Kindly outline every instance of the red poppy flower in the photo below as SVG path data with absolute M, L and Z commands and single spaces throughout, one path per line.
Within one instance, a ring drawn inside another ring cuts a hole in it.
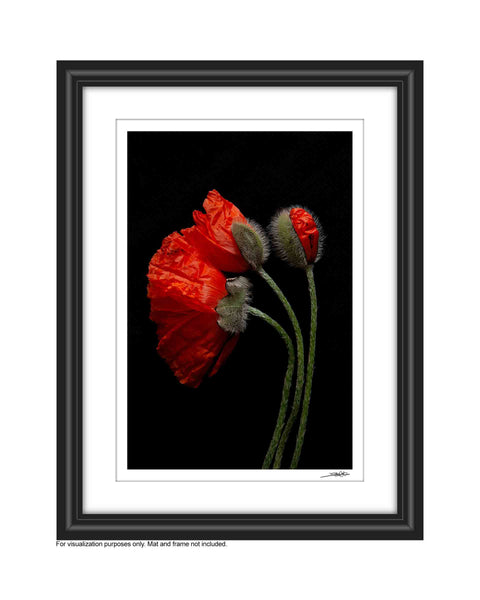
M 219 316 L 215 309 L 219 301 L 227 295 L 225 276 L 218 270 L 206 262 L 200 252 L 176 231 L 163 240 L 162 246 L 151 259 L 148 274 L 148 296 L 151 302 L 150 318 L 157 324 L 158 343 L 157 351 L 165 360 L 181 383 L 191 387 L 198 387 L 205 375 L 214 375 L 229 356 L 238 341 L 238 335 L 233 335 L 223 330 L 217 323 Z
M 208 193 L 203 205 L 205 212 L 193 211 L 195 226 L 181 231 L 187 241 L 197 248 L 206 260 L 221 271 L 236 273 L 245 272 L 251 267 L 242 255 L 232 234 L 231 227 L 234 222 L 247 224 L 247 219 L 236 206 L 221 196 L 215 189 Z
M 311 264 L 316 261 L 319 247 L 319 239 L 320 235 L 319 230 L 314 218 L 309 212 L 302 208 L 298 207 L 290 208 L 290 219 L 305 252 L 307 262 Z

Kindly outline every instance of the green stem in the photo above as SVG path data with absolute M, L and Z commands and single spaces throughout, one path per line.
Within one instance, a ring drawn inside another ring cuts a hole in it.
M 318 309 L 315 282 L 313 272 L 313 265 L 309 265 L 306 270 L 311 304 L 311 314 L 310 337 L 308 361 L 305 387 L 302 410 L 296 444 L 290 468 L 294 469 L 297 468 L 301 453 L 305 435 L 311 394 L 315 361 L 317 322 L 317 313 Z
M 285 343 L 287 348 L 288 356 L 288 363 L 283 385 L 282 398 L 276 424 L 270 445 L 263 463 L 262 469 L 268 469 L 272 461 L 278 444 L 285 420 L 288 404 L 288 400 L 292 381 L 295 362 L 294 348 L 290 337 L 280 324 L 268 315 L 253 307 L 249 307 L 249 313 L 264 320 L 275 329 Z
M 274 464 L 274 468 L 280 468 L 284 450 L 288 437 L 297 417 L 300 407 L 301 397 L 304 381 L 304 349 L 303 340 L 298 320 L 290 304 L 287 299 L 273 279 L 267 274 L 263 268 L 258 269 L 259 275 L 267 282 L 280 299 L 292 323 L 295 334 L 297 351 L 297 372 L 295 394 L 291 412 L 281 436 L 276 452 Z

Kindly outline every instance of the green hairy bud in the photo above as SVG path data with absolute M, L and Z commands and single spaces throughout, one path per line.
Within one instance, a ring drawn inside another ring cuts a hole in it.
M 267 237 L 261 227 L 253 221 L 249 220 L 247 224 L 239 222 L 234 222 L 231 228 L 232 234 L 244 259 L 249 263 L 254 270 L 258 270 L 268 258 L 269 252 L 269 246 Z
M 273 217 L 269 230 L 274 247 L 276 252 L 280 258 L 288 262 L 291 266 L 299 268 L 306 268 L 308 263 L 306 258 L 304 249 L 291 221 L 288 210 L 282 210 Z
M 221 299 L 217 305 L 216 310 L 219 316 L 217 323 L 224 330 L 230 333 L 239 333 L 244 331 L 246 327 L 251 297 L 250 291 L 251 285 L 250 281 L 244 277 L 238 277 L 226 280 L 226 288 L 228 295 Z

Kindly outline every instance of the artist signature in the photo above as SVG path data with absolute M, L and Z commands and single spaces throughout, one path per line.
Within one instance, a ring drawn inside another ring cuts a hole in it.
M 350 475 L 351 474 L 345 471 L 337 471 L 335 472 L 331 472 L 327 475 L 322 476 L 319 478 L 338 477 L 345 477 Z

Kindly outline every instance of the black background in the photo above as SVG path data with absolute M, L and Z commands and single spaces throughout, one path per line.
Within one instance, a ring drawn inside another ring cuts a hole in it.
M 260 469 L 276 422 L 286 364 L 286 348 L 276 332 L 261 320 L 252 317 L 235 350 L 214 377 L 206 379 L 197 390 L 180 385 L 156 351 L 156 327 L 149 319 L 149 301 L 146 295 L 148 263 L 166 235 L 192 225 L 192 210 L 200 209 L 209 190 L 216 189 L 249 217 L 266 227 L 276 210 L 296 203 L 311 209 L 319 218 L 327 234 L 324 257 L 315 267 L 319 309 L 316 365 L 307 431 L 299 469 L 352 469 L 352 286 L 351 243 L 352 235 L 352 141 L 350 132 L 128 132 L 128 469 Z M 305 272 L 290 267 L 272 255 L 265 267 L 288 297 L 302 325 L 307 356 L 310 308 Z M 289 320 L 277 297 L 258 276 L 252 273 L 254 306 L 265 311 L 291 332 Z M 285 452 L 283 466 L 288 467 L 296 435 L 296 427 Z

